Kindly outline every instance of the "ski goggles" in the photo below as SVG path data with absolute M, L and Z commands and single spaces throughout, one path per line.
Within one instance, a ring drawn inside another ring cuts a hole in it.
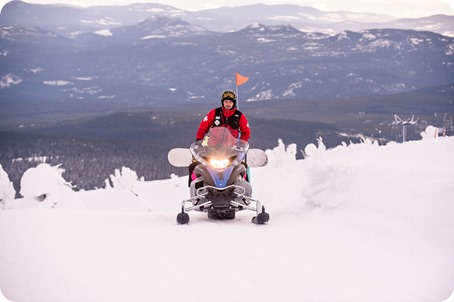
M 227 91 L 223 93 L 221 98 L 223 99 L 221 100 L 236 100 L 236 96 L 234 92 L 230 91 Z

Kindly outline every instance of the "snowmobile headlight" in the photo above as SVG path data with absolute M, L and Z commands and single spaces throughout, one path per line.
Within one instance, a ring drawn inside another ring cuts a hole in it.
M 210 162 L 210 164 L 213 168 L 218 169 L 223 169 L 227 167 L 229 163 L 229 160 L 227 159 L 223 159 L 219 160 L 215 159 L 211 159 Z

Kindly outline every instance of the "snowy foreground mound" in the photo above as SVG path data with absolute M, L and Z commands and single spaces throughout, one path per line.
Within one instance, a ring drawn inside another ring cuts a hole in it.
M 20 199 L 13 199 L 14 192 L 3 174 L 0 180 L 4 212 L 0 210 L 0 288 L 4 296 L 12 301 L 74 302 L 87 301 L 242 301 L 393 302 L 444 301 L 452 294 L 454 287 L 454 138 L 448 137 L 381 146 L 370 143 L 344 145 L 330 150 L 312 145 L 305 147 L 305 160 L 295 160 L 296 146 L 281 146 L 269 151 L 270 165 L 252 170 L 253 197 L 262 201 L 272 218 L 267 225 L 260 226 L 250 223 L 253 212 L 241 212 L 234 221 L 210 221 L 201 213 L 191 213 L 190 225 L 178 225 L 175 220 L 182 200 L 188 197 L 187 176 L 173 176 L 169 180 L 147 182 L 139 180 L 134 171 L 124 168 L 110 177 L 105 189 L 75 192 L 63 178 L 58 168 L 42 165 L 27 171 L 22 178 Z

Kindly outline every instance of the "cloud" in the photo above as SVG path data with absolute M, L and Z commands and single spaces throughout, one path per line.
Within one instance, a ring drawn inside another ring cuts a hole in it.
M 336 11 L 338 10 L 358 12 L 370 12 L 390 15 L 396 17 L 421 17 L 439 14 L 453 14 L 453 8 L 454 0 L 418 0 L 417 2 L 413 0 L 347 0 L 341 1 L 323 0 L 315 2 L 310 0 L 303 3 L 299 1 L 300 5 L 309 5 L 322 10 Z
M 445 0 L 443 1 L 449 5 L 451 10 L 451 14 L 454 13 L 454 0 Z
M 209 0 L 204 2 L 181 0 L 159 0 L 151 2 L 173 6 L 182 9 L 196 11 L 211 8 L 240 6 L 258 3 L 271 4 L 294 4 L 304 6 L 310 6 L 325 11 L 336 11 L 340 10 L 358 12 L 372 12 L 390 15 L 396 17 L 421 17 L 439 14 L 445 14 L 452 15 L 454 12 L 454 0 L 351 0 L 346 0 L 342 1 L 336 0 L 241 0 Z M 135 0 L 27 0 L 28 3 L 39 3 L 43 4 L 50 3 L 60 3 L 80 6 L 103 5 L 125 5 L 136 2 Z M 4 5 L 8 1 L 4 0 L 0 0 L 0 4 Z

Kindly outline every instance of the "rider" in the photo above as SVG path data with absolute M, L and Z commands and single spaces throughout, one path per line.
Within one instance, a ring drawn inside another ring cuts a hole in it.
M 229 129 L 233 136 L 247 142 L 250 137 L 250 130 L 248 121 L 245 115 L 237 109 L 236 104 L 237 100 L 235 92 L 231 90 L 225 90 L 221 96 L 221 105 L 223 106 L 211 110 L 205 117 L 200 124 L 200 125 L 196 134 L 196 141 L 205 139 L 204 137 L 211 127 L 225 127 Z M 193 162 L 189 167 L 189 183 L 190 185 L 192 172 L 197 164 L 197 162 Z
M 222 107 L 219 107 L 211 110 L 205 117 L 200 124 L 199 128 L 196 135 L 196 140 L 202 140 L 210 128 L 222 126 L 228 128 L 234 137 L 241 138 L 241 140 L 248 141 L 250 137 L 250 130 L 248 122 L 245 115 L 240 112 L 236 107 L 236 103 L 237 101 L 235 91 L 227 90 L 222 93 L 221 102 Z

